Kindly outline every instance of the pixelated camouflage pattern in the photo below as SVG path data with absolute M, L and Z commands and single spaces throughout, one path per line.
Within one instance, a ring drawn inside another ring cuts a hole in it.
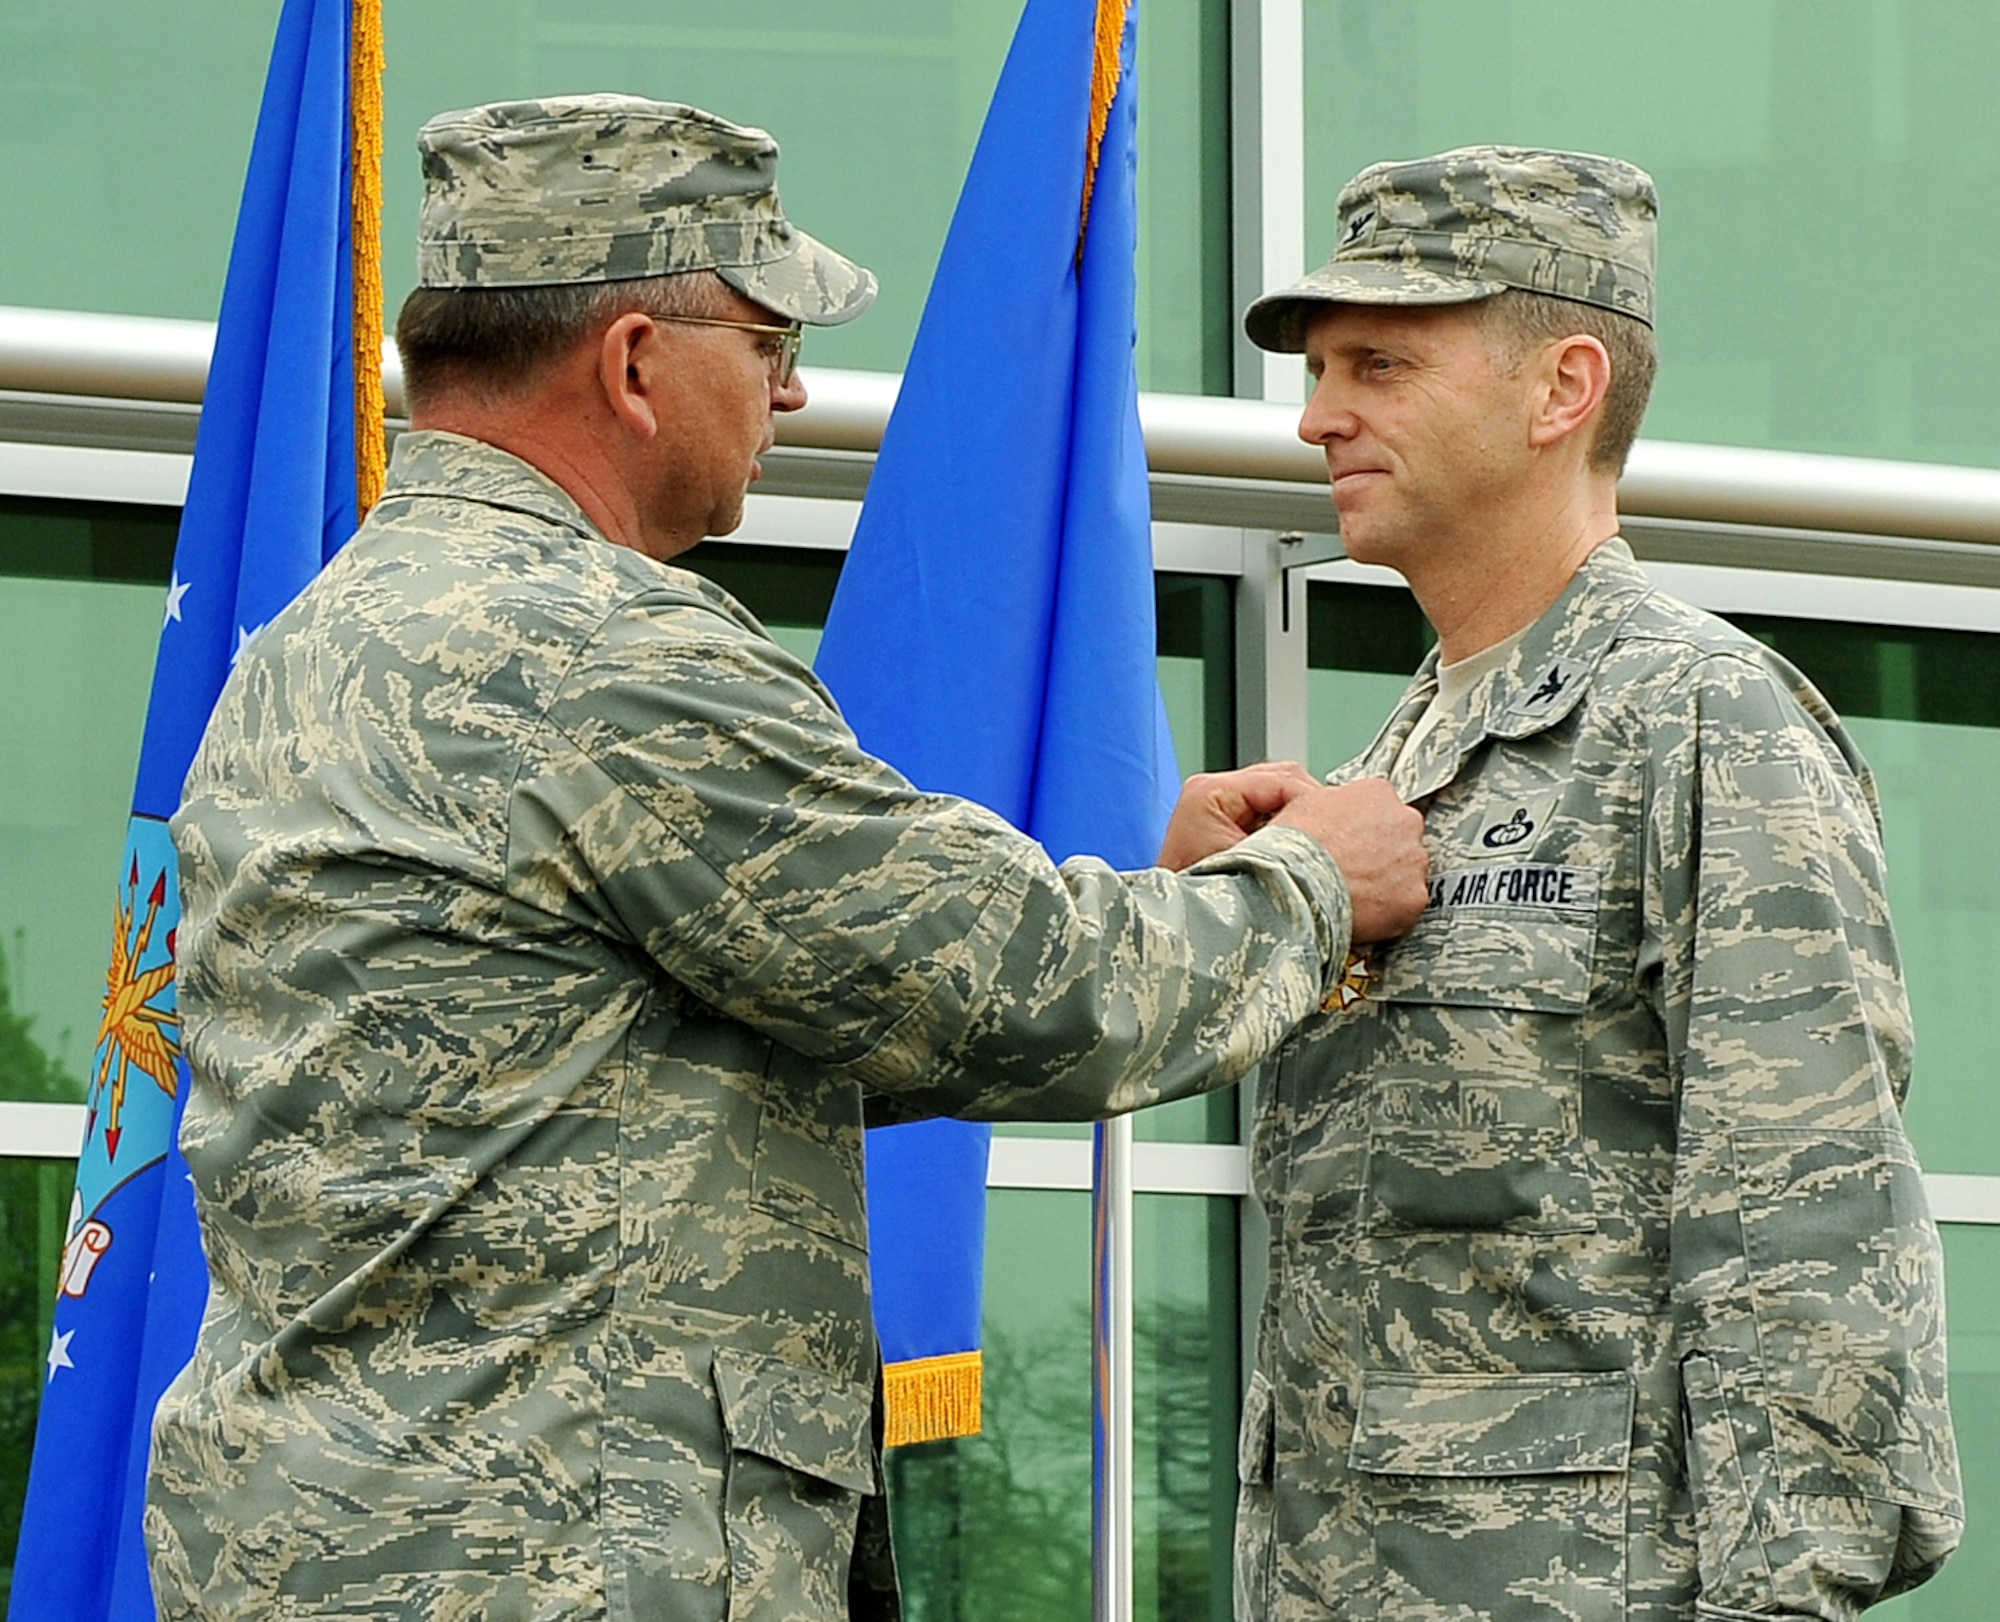
M 861 315 L 877 295 L 876 277 L 794 226 L 783 213 L 775 182 L 780 149 L 768 134 L 684 105 L 609 93 L 494 104 L 436 115 L 418 133 L 425 183 L 419 223 L 418 276 L 423 287 L 504 287 L 612 281 L 710 269 L 751 299 L 792 320 L 835 325 Z
M 181 1009 L 194 1078 L 183 1132 L 212 1279 L 197 1353 L 158 1411 L 148 1526 L 156 1591 L 167 1618 L 816 1619 L 897 1611 L 881 1485 L 879 1359 L 870 1319 L 862 1139 L 864 1112 L 1077 1119 L 1182 1096 L 1242 1076 L 1318 1002 L 1347 945 L 1346 891 L 1325 852 L 1297 832 L 1270 828 L 1182 876 L 1049 860 L 983 809 L 924 793 L 859 750 L 821 685 L 716 586 L 603 540 L 566 493 L 505 452 L 445 433 L 408 433 L 398 442 L 388 492 L 351 544 L 240 656 L 191 773 L 174 832 L 182 856 Z
M 1323 304 L 1432 305 L 1471 302 L 1511 288 L 1569 298 L 1654 322 L 1657 200 L 1652 179 L 1642 170 L 1615 158 L 1551 150 L 1479 145 L 1416 160 L 1375 164 L 1354 177 L 1337 199 L 1337 240 L 1328 264 L 1255 301 L 1245 313 L 1245 332 L 1261 348 L 1285 353 L 1304 350 L 1306 316 Z
M 1384 773 L 1426 814 L 1434 900 L 1417 928 L 1375 958 L 1364 998 L 1308 1021 L 1260 1082 L 1252 1181 L 1272 1226 L 1269 1282 L 1242 1439 L 1237 1614 L 1247 1622 L 1689 1622 L 1697 1616 L 1845 1619 L 1928 1576 L 1959 1540 L 1963 1502 L 1946 1396 L 1941 1250 L 1901 1121 L 1912 1036 L 1886 900 L 1874 784 L 1837 719 L 1799 674 L 1742 633 L 1653 592 L 1621 541 L 1597 551 L 1559 603 L 1415 750 L 1398 757 L 1437 685 L 1427 662 L 1372 747 L 1336 778 Z

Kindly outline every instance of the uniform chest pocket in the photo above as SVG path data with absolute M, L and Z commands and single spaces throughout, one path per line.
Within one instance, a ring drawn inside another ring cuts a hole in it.
M 864 1183 L 862 1096 L 856 1083 L 833 1075 L 780 1044 L 773 1044 L 763 1088 L 750 1196 L 757 1210 L 857 1250 L 867 1249 Z
M 1385 955 L 1375 998 L 1379 1004 L 1372 1061 L 1365 1223 L 1377 1235 L 1447 1230 L 1545 1234 L 1591 1230 L 1596 1224 L 1592 1171 L 1582 1130 L 1582 1017 L 1588 1004 L 1595 937 L 1595 914 L 1548 907 L 1437 909 Z

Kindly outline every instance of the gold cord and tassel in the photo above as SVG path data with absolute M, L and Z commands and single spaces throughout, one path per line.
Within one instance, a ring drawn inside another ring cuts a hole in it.
M 1078 260 L 1080 264 L 1104 134 L 1121 83 L 1123 41 L 1127 22 L 1128 0 L 1098 0 L 1092 78 L 1091 108 L 1079 227 Z
M 381 374 L 384 316 L 381 243 L 384 55 L 381 0 L 351 0 L 350 133 L 353 330 L 358 518 L 365 518 L 382 493 L 386 474 L 385 409 Z
M 887 1364 L 884 1369 L 886 1420 L 885 1445 L 891 1447 L 977 1434 L 981 1431 L 982 1354 L 974 1351 Z

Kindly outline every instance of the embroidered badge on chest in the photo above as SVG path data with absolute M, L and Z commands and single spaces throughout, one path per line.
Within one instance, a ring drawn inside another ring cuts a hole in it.
M 1479 818 L 1465 854 L 1476 860 L 1507 856 L 1520 857 L 1529 853 L 1546 832 L 1556 809 L 1559 795 L 1546 794 L 1512 801 L 1503 798 L 1490 802 Z
M 1505 821 L 1492 824 L 1480 833 L 1479 842 L 1482 847 L 1490 850 L 1509 849 L 1531 841 L 1538 825 L 1528 815 L 1527 808 L 1520 807 Z

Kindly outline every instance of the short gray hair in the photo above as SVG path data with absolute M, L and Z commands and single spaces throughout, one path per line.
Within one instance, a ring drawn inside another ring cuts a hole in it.
M 658 317 L 718 314 L 729 291 L 713 270 L 705 269 L 661 276 L 604 282 L 505 287 L 417 288 L 404 300 L 394 336 L 402 359 L 405 399 L 414 410 L 456 388 L 508 394 L 526 384 L 542 366 L 631 311 Z
M 1611 362 L 1611 382 L 1588 454 L 1588 466 L 1594 471 L 1621 474 L 1647 408 L 1658 367 L 1658 347 L 1652 328 L 1635 317 L 1568 298 L 1510 288 L 1481 301 L 1473 307 L 1492 348 L 1503 365 L 1518 370 L 1531 352 L 1555 340 L 1579 334 L 1592 336 L 1604 345 Z

